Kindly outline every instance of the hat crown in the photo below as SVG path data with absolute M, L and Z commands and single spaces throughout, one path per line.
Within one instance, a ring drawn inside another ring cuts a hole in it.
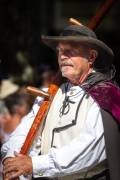
M 71 26 L 67 26 L 60 35 L 61 36 L 84 36 L 91 37 L 97 39 L 97 37 L 95 33 L 90 29 L 87 27 L 83 25 L 69 25 Z
M 42 36 L 42 39 L 46 45 L 47 44 L 50 47 L 54 49 L 57 47 L 59 42 L 70 42 L 79 43 L 79 45 L 86 45 L 92 48 L 97 50 L 99 52 L 96 60 L 94 63 L 94 68 L 97 69 L 101 69 L 106 71 L 106 69 L 110 69 L 114 55 L 113 51 L 103 42 L 97 38 L 96 34 L 90 29 L 87 27 L 83 25 L 69 25 L 71 26 L 67 26 L 59 36 L 52 36 L 54 37 L 48 36 Z

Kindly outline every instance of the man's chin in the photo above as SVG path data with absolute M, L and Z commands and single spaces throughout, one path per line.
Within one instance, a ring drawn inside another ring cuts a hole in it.
M 70 74 L 66 72 L 62 72 L 62 77 L 64 77 L 68 79 L 71 83 L 77 85 L 75 84 L 79 84 L 79 82 L 76 77 L 74 77 Z
M 70 81 L 71 81 L 72 83 L 73 79 L 70 74 L 66 73 L 67 72 L 62 72 L 62 76 L 66 78 Z
M 69 78 L 70 75 L 67 73 L 66 72 L 66 71 L 61 71 L 63 77 L 70 79 Z

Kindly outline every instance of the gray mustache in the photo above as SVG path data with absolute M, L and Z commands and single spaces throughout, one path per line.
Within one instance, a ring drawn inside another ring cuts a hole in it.
M 72 63 L 65 61 L 63 62 L 61 62 L 60 65 L 61 66 L 71 65 L 72 67 Z

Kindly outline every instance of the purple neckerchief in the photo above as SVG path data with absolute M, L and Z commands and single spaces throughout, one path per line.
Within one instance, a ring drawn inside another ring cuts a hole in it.
M 96 85 L 92 86 L 87 84 L 82 87 L 86 90 L 86 93 L 87 91 L 99 105 L 100 107 L 109 112 L 114 116 L 116 120 L 120 123 L 120 89 L 110 81 L 103 81 L 105 82 L 101 82 Z

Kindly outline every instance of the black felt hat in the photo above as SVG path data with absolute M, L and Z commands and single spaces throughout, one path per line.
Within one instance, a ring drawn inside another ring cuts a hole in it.
M 60 35 L 61 36 L 43 36 L 41 37 L 44 43 L 50 47 L 54 49 L 55 49 L 59 42 L 75 42 L 80 44 L 81 45 L 83 44 L 93 48 L 97 50 L 99 55 L 94 64 L 95 68 L 100 69 L 105 69 L 109 68 L 112 64 L 112 62 L 114 55 L 113 51 L 103 42 L 97 38 L 96 34 L 90 29 L 87 27 L 83 25 L 69 25 L 71 26 L 67 26 Z

